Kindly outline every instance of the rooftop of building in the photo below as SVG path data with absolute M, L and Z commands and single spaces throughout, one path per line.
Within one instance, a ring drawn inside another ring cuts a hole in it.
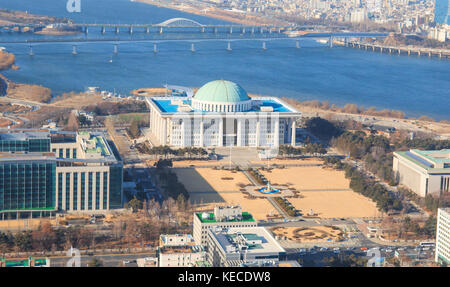
M 80 148 L 84 153 L 78 153 L 76 158 L 59 158 L 56 160 L 71 163 L 80 162 L 93 163 L 98 162 L 111 163 L 120 161 L 120 158 L 116 157 L 104 134 L 100 132 L 88 132 L 84 131 L 76 133 L 78 132 L 42 131 L 21 131 L 12 130 L 8 133 L 0 133 L 0 140 L 13 140 L 22 141 L 33 138 L 34 139 L 52 139 L 50 144 L 78 143 Z M 4 161 L 49 160 L 54 160 L 57 155 L 53 152 L 37 152 L 15 151 L 11 151 L 7 152 L 0 152 L 0 160 Z M 56 142 L 52 141 L 57 138 Z
M 158 108 L 162 113 L 178 113 L 180 106 L 184 105 L 190 108 L 188 112 L 189 113 L 201 112 L 202 113 L 220 114 L 225 112 L 219 112 L 198 110 L 192 108 L 192 102 L 191 98 L 185 97 L 154 97 L 150 99 Z M 270 97 L 260 97 L 256 98 L 251 98 L 254 105 L 251 110 L 240 112 L 232 112 L 236 114 L 252 113 L 265 112 L 263 107 L 269 107 L 274 110 L 270 112 L 287 113 L 299 113 L 295 109 L 287 105 L 287 104 L 276 98 Z
M 31 131 L 17 130 L 11 129 L 13 130 L 1 131 L 0 132 L 0 141 L 7 141 L 5 140 L 14 141 L 25 141 L 31 139 L 49 139 L 50 135 L 48 131 Z
M 203 252 L 205 251 L 203 246 L 201 245 L 185 245 L 181 246 L 166 246 L 158 247 L 159 252 L 162 254 L 169 254 L 188 253 L 196 253 Z
M 200 220 L 203 223 L 214 223 L 218 222 L 215 217 L 214 213 L 213 213 L 199 212 L 201 213 L 196 213 L 196 215 Z M 255 222 L 255 220 L 251 214 L 247 212 L 242 212 L 242 215 L 240 219 L 236 218 L 234 218 L 230 220 L 223 220 L 220 222 Z
M 441 171 L 450 172 L 450 149 L 436 150 L 424 150 L 412 149 L 409 151 L 400 151 L 394 152 L 398 155 L 414 163 L 424 169 L 431 171 Z
M 250 99 L 246 91 L 239 85 L 233 82 L 224 80 L 216 80 L 207 83 L 200 88 L 196 93 L 194 97 L 197 100 L 208 102 L 227 102 L 229 103 L 246 101 Z
M 238 253 L 245 249 L 246 254 L 253 253 L 284 253 L 285 251 L 267 230 L 263 227 L 244 227 L 240 228 L 218 228 L 208 229 L 220 245 L 221 249 L 228 253 Z

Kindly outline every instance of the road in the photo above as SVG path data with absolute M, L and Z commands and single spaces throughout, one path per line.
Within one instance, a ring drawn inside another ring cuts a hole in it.
M 108 255 L 97 254 L 94 256 L 81 256 L 81 267 L 86 267 L 87 265 L 92 259 L 94 257 L 102 261 L 104 267 L 117 267 L 122 266 L 123 261 L 130 261 L 135 260 L 139 258 L 150 257 L 155 257 L 157 253 L 153 252 L 152 253 L 130 254 L 106 254 Z M 69 258 L 65 256 L 59 257 L 50 257 L 50 263 L 51 267 L 66 267 L 67 261 L 68 263 Z M 127 267 L 137 267 L 137 263 L 133 263 L 124 265 Z

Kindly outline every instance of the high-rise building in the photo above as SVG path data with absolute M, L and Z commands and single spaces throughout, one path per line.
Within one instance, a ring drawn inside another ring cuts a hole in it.
M 0 209 L 1 219 L 16 218 L 51 215 L 58 211 L 79 212 L 90 212 L 105 211 L 122 206 L 122 163 L 118 154 L 101 133 L 45 131 L 13 131 L 0 132 Z
M 450 0 L 435 0 L 435 4 L 434 13 L 435 17 L 434 18 L 435 22 L 439 24 L 445 24 L 450 25 Z
M 450 208 L 439 208 L 438 210 L 437 223 L 436 238 L 435 261 L 438 263 L 444 263 L 450 266 Z

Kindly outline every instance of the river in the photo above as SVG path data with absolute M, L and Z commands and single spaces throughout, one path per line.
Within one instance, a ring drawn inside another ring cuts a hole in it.
M 147 87 L 161 87 L 164 83 L 197 87 L 216 79 L 225 79 L 237 82 L 250 93 L 292 98 L 303 101 L 315 99 L 342 106 L 349 103 L 380 109 L 391 109 L 402 110 L 409 116 L 426 115 L 438 120 L 450 120 L 450 61 L 424 57 L 391 55 L 341 47 L 331 48 L 311 40 L 301 40 L 301 49 L 295 49 L 295 41 L 283 40 L 267 41 L 267 50 L 261 50 L 261 41 L 242 41 L 232 42 L 232 52 L 226 50 L 226 41 L 195 42 L 196 53 L 192 53 L 188 42 L 159 43 L 158 53 L 154 54 L 152 42 L 140 42 L 120 43 L 118 55 L 113 55 L 113 45 L 109 43 L 81 43 L 77 45 L 77 55 L 71 55 L 72 44 L 65 43 L 37 44 L 33 47 L 34 57 L 29 56 L 29 46 L 22 44 L 4 44 L 7 50 L 14 53 L 19 70 L 3 72 L 12 81 L 42 85 L 51 88 L 55 94 L 71 91 L 83 91 L 89 86 L 97 86 L 103 89 L 127 94 L 132 89 Z M 66 1 L 58 0 L 0 0 L 0 7 L 26 11 L 32 13 L 71 18 L 78 23 L 125 23 L 129 24 L 158 23 L 171 18 L 179 17 L 188 18 L 204 24 L 224 23 L 223 21 L 126 0 L 82 0 L 82 13 L 67 13 Z M 29 36 L 12 33 L 0 33 L 0 40 L 11 39 Z M 90 32 L 89 38 L 99 31 Z

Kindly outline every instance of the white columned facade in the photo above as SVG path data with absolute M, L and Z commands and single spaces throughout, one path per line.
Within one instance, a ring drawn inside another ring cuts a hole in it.
M 296 121 L 294 120 L 292 120 L 291 125 L 291 145 L 294 146 L 296 145 Z
M 260 121 L 258 118 L 256 121 L 256 138 L 255 142 L 256 142 L 255 146 L 258 147 L 260 144 Z
M 279 145 L 280 139 L 279 141 L 279 136 L 280 132 L 279 128 L 280 122 L 279 124 L 279 119 L 277 119 L 273 122 L 275 122 L 274 137 L 274 147 L 278 147 Z
M 203 147 L 204 145 L 204 125 L 203 118 L 200 122 L 200 136 L 199 140 L 200 142 L 200 146 Z
M 218 146 L 223 146 L 223 118 L 221 115 L 219 122 L 219 133 Z
M 237 146 L 242 146 L 242 119 L 238 118 L 237 121 L 237 133 L 236 138 L 237 136 L 236 145 Z

